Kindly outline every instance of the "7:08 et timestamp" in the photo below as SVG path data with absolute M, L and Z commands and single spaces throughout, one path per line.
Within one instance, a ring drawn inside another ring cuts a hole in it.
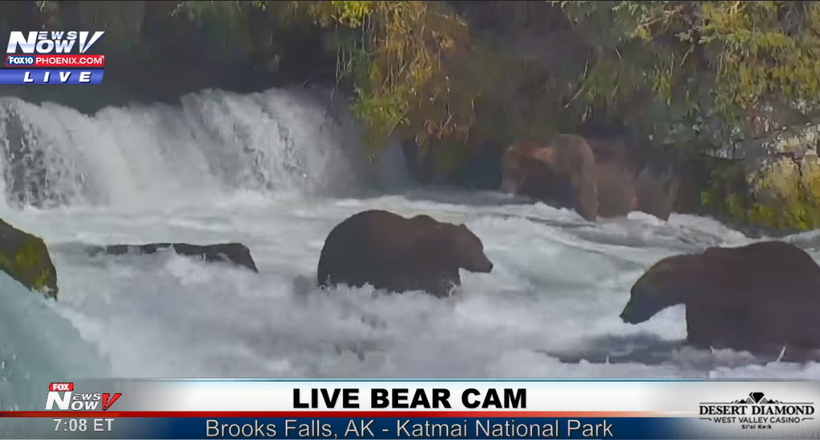
M 96 432 L 111 432 L 115 418 L 66 418 L 68 419 L 59 418 L 53 419 L 55 424 L 54 431 L 57 432 L 85 432 L 89 431 Z

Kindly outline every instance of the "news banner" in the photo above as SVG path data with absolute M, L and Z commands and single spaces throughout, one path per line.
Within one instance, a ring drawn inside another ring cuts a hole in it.
M 105 55 L 90 53 L 92 48 L 104 34 L 104 31 L 13 31 L 9 33 L 7 49 L 4 65 L 0 72 L 0 84 L 9 85 L 64 84 L 100 84 L 103 80 L 105 61 Z
M 820 383 L 804 382 L 640 381 L 591 381 L 378 380 L 92 380 L 43 384 L 40 392 L 22 400 L 17 392 L 14 410 L 0 412 L 0 438 L 167 439 L 618 439 L 665 439 L 820 438 L 820 424 L 815 418 L 815 403 L 820 396 Z M 0 395 L 6 409 L 10 400 Z

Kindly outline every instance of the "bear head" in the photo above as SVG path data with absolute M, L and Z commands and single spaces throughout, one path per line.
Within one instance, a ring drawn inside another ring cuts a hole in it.
M 438 223 L 433 229 L 425 241 L 433 249 L 438 253 L 437 257 L 468 271 L 482 273 L 490 273 L 493 268 L 493 264 L 486 255 L 481 240 L 465 225 L 456 225 L 444 223 Z
M 677 255 L 662 259 L 646 271 L 635 283 L 631 289 L 631 297 L 619 317 L 626 323 L 635 324 L 647 321 L 660 311 L 672 306 L 683 304 L 691 292 L 697 290 L 698 264 L 698 255 Z
M 528 178 L 542 174 L 545 165 L 551 167 L 554 160 L 554 148 L 540 146 L 534 143 L 517 143 L 510 146 L 505 153 L 502 160 L 502 178 L 501 187 L 502 191 L 512 194 L 518 194 L 525 182 Z

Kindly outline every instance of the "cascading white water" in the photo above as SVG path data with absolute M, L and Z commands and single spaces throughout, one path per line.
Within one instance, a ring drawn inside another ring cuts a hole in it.
M 364 154 L 359 147 L 358 132 L 349 117 L 332 118 L 315 93 L 275 90 L 264 93 L 241 96 L 220 91 L 210 91 L 184 97 L 181 108 L 160 105 L 105 109 L 92 116 L 85 116 L 72 109 L 53 104 L 35 105 L 13 98 L 0 98 L 0 139 L 9 159 L 5 167 L 7 192 L 16 192 L 23 203 L 132 207 L 205 199 L 238 190 L 249 190 L 265 192 L 295 190 L 305 193 L 345 190 L 360 184 L 365 175 Z M 24 156 L 25 162 L 15 162 L 16 156 Z
M 663 256 L 723 244 L 734 245 L 749 242 L 743 235 L 707 219 L 675 215 L 667 224 L 642 214 L 590 224 L 572 213 L 490 192 L 407 190 L 391 194 L 374 194 L 375 184 L 407 182 L 395 148 L 382 158 L 388 165 L 377 169 L 364 163 L 359 130 L 344 114 L 329 119 L 324 102 L 305 92 L 274 90 L 242 96 L 213 90 L 186 97 L 180 108 L 161 105 L 105 109 L 90 117 L 57 105 L 37 105 L 0 97 L 0 133 L 7 155 L 3 168 L 9 205 L 0 209 L 5 220 L 46 238 L 58 269 L 61 297 L 54 309 L 66 318 L 109 360 L 114 374 L 121 377 L 364 376 L 400 377 L 517 376 L 595 376 L 820 377 L 819 366 L 755 365 L 743 353 L 706 353 L 674 347 L 685 332 L 681 309 L 671 309 L 639 326 L 625 325 L 618 317 L 632 284 L 645 268 Z M 441 301 L 422 294 L 374 295 L 371 289 L 334 289 L 327 295 L 310 287 L 323 241 L 332 227 L 348 215 L 369 208 L 387 209 L 406 215 L 426 213 L 445 221 L 464 222 L 482 239 L 495 268 L 492 274 L 462 274 L 464 295 L 459 301 Z M 203 243 L 238 241 L 249 245 L 261 273 L 196 262 L 176 255 L 88 257 L 78 243 L 112 244 L 159 241 Z M 8 153 L 22 152 L 32 157 L 29 163 Z M 794 239 L 811 245 L 816 233 Z

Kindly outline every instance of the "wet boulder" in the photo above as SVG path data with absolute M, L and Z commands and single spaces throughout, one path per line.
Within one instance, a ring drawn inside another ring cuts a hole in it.
M 0 269 L 1 269 L 28 289 L 40 292 L 48 298 L 56 299 L 58 293 L 57 274 L 46 245 L 42 238 L 18 229 L 6 222 L 0 219 Z
M 160 251 L 170 250 L 179 255 L 198 258 L 208 263 L 227 263 L 246 268 L 254 272 L 259 272 L 248 247 L 240 243 L 227 243 L 199 245 L 184 243 L 149 243 L 147 244 L 120 244 L 104 246 L 94 246 L 87 248 L 87 252 L 93 256 L 102 254 L 111 255 L 127 255 L 154 254 Z

